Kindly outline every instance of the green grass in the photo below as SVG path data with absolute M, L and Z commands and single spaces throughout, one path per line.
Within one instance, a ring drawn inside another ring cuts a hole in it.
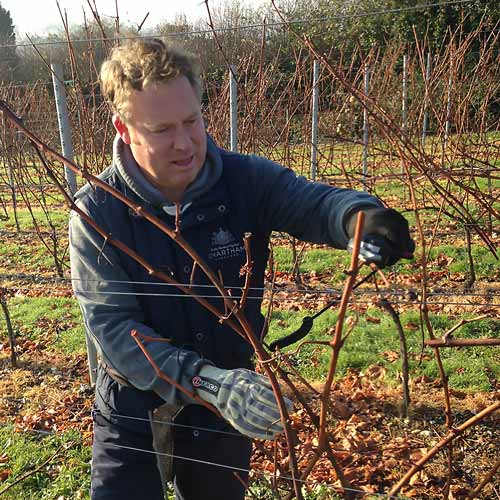
M 498 280 L 500 263 L 487 248 L 476 244 L 471 247 L 471 252 L 473 259 L 474 267 L 477 277 L 489 279 L 497 277 Z M 430 260 L 434 259 L 440 254 L 444 254 L 448 258 L 454 259 L 446 268 L 450 273 L 466 273 L 469 269 L 465 247 L 454 245 L 441 245 L 431 249 L 430 254 Z
M 57 273 L 53 255 L 48 250 L 41 242 L 37 241 L 36 243 L 32 242 L 28 244 L 19 243 L 5 242 L 0 246 L 0 259 L 1 263 L 0 268 L 3 272 L 12 273 L 25 273 L 27 272 L 37 274 L 48 273 L 53 274 Z M 63 262 L 68 263 L 66 255 Z
M 71 298 L 49 297 L 22 297 L 9 300 L 8 305 L 12 323 L 18 343 L 24 340 L 42 341 L 47 344 L 51 351 L 67 354 L 85 353 L 85 336 L 79 307 L 75 299 Z M 6 338 L 7 333 L 3 318 L 0 324 L 0 337 Z
M 8 477 L 0 486 L 0 492 L 25 474 L 38 468 L 51 457 L 56 456 L 38 471 L 28 476 L 21 482 L 11 488 L 2 495 L 2 500 L 54 500 L 60 498 L 85 500 L 89 498 L 90 478 L 90 447 L 83 444 L 79 433 L 72 431 L 45 436 L 34 433 L 15 433 L 12 427 L 0 425 L 0 456 L 4 457 L 0 465 L 0 475 L 4 471 L 11 471 Z
M 45 213 L 40 210 L 33 211 L 33 215 L 43 236 L 50 250 L 43 244 L 36 232 L 32 216 L 26 208 L 17 210 L 20 234 L 16 234 L 16 226 L 13 212 L 11 211 L 7 220 L 0 220 L 0 231 L 5 231 L 0 248 L 0 270 L 7 273 L 27 273 L 40 274 L 44 273 L 55 274 L 57 270 L 52 252 L 53 246 L 53 241 L 51 237 L 52 229 L 47 220 Z M 63 261 L 63 267 L 68 267 L 67 242 L 68 213 L 62 209 L 50 211 L 50 219 L 56 230 L 57 246 L 57 258 Z
M 46 231 L 50 230 L 50 226 L 47 221 L 47 215 L 42 209 L 32 209 L 32 213 L 28 210 L 24 208 L 17 208 L 17 218 L 21 231 L 34 231 L 35 229 L 33 217 L 42 231 Z M 67 227 L 69 215 L 69 208 L 67 211 L 59 205 L 59 206 L 49 211 L 48 213 L 51 222 L 55 227 L 57 231 L 67 231 Z M 16 230 L 14 215 L 12 209 L 9 212 L 9 219 L 5 220 L 0 219 L 0 229 L 7 230 Z
M 339 250 L 325 247 L 326 248 L 314 248 L 306 249 L 302 254 L 299 268 L 302 273 L 312 273 L 321 274 L 326 273 L 329 275 L 322 278 L 322 283 L 329 285 L 335 285 L 339 286 L 346 280 L 346 272 L 349 266 L 350 260 L 350 254 L 343 250 Z M 273 249 L 274 258 L 279 271 L 287 272 L 291 272 L 293 268 L 293 264 L 292 251 L 290 246 L 275 246 Z M 417 272 L 419 270 L 411 268 L 407 265 L 409 261 L 404 260 L 391 267 L 391 271 L 409 274 Z
M 301 272 L 309 272 L 322 273 L 327 272 L 332 273 L 332 280 L 341 280 L 343 275 L 342 271 L 349 262 L 349 256 L 345 251 L 341 251 L 330 248 L 314 248 L 305 250 L 302 256 L 300 266 Z M 274 258 L 279 271 L 291 272 L 293 268 L 293 264 L 292 251 L 290 246 L 277 246 L 273 248 Z M 300 243 L 296 249 L 300 250 Z
M 343 283 L 345 279 L 345 270 L 349 267 L 350 256 L 347 252 L 326 247 L 306 249 L 302 254 L 299 270 L 304 273 L 329 273 L 329 278 L 323 282 L 328 285 Z M 469 273 L 469 266 L 465 246 L 456 244 L 441 244 L 432 247 L 429 254 L 428 271 L 441 271 L 445 269 L 450 273 Z M 489 281 L 500 279 L 500 267 L 499 262 L 491 252 L 480 242 L 475 241 L 471 248 L 476 278 Z M 273 251 L 275 260 L 279 271 L 290 272 L 293 268 L 292 251 L 290 245 L 284 246 L 274 246 Z M 390 268 L 390 272 L 410 275 L 421 272 L 418 266 L 408 265 L 412 261 L 402 260 Z M 435 260 L 441 253 L 452 260 L 449 264 L 445 265 Z M 414 262 L 420 260 L 421 249 L 417 246 Z

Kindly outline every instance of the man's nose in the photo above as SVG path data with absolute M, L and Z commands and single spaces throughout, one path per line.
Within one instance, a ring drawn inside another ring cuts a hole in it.
M 183 129 L 184 128 L 176 129 L 173 140 L 173 145 L 174 149 L 178 150 L 183 151 L 189 148 L 191 143 L 190 135 L 189 135 L 188 131 Z

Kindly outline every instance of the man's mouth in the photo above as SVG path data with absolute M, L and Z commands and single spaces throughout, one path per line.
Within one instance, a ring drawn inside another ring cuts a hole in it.
M 177 166 L 184 167 L 186 167 L 190 165 L 193 160 L 194 156 L 192 154 L 191 156 L 184 158 L 178 159 L 172 162 L 173 163 Z

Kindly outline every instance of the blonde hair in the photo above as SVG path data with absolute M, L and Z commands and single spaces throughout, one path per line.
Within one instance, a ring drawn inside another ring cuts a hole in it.
M 134 90 L 140 91 L 147 86 L 153 83 L 163 83 L 179 76 L 186 76 L 200 101 L 203 93 L 203 86 L 199 74 L 199 68 L 192 55 L 173 45 L 167 45 L 160 39 L 153 38 L 130 41 L 113 49 L 109 58 L 102 64 L 100 74 L 102 93 L 111 106 L 114 113 L 116 113 L 124 120 L 128 120 L 128 113 L 127 104 L 130 93 Z

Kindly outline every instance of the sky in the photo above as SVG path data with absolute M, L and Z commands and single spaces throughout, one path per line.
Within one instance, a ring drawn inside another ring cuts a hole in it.
M 149 11 L 149 16 L 143 27 L 153 29 L 162 20 L 172 21 L 178 13 L 186 14 L 189 21 L 199 18 L 205 19 L 207 11 L 204 0 L 118 0 L 120 21 L 138 25 Z M 51 31 L 60 31 L 62 24 L 57 5 L 55 0 L 0 0 L 0 5 L 10 12 L 18 38 L 24 38 L 25 34 L 36 35 L 44 35 Z M 66 10 L 70 25 L 82 23 L 83 18 L 83 8 L 86 12 L 89 20 L 92 16 L 86 0 L 58 0 L 62 11 Z M 95 0 L 99 14 L 103 17 L 116 15 L 115 0 Z M 264 0 L 241 0 L 243 4 L 260 5 Z M 220 0 L 210 0 L 209 5 L 217 5 Z

